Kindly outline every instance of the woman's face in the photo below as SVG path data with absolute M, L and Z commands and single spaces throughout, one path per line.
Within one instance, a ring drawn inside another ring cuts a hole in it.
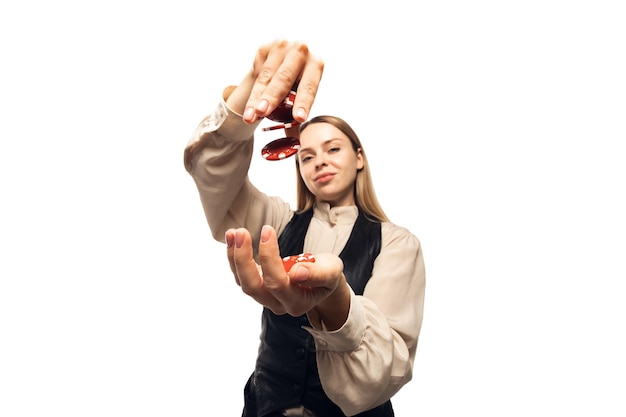
M 330 203 L 331 207 L 339 206 L 354 205 L 354 184 L 356 179 L 357 171 L 363 167 L 363 158 L 360 150 L 355 152 L 348 137 L 330 123 L 315 123 L 307 126 L 305 130 L 300 133 L 300 141 L 301 147 L 297 155 L 299 162 L 300 175 L 307 187 L 316 197 L 318 201 Z

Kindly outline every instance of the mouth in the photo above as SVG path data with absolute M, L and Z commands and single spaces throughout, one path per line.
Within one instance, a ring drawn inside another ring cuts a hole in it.
M 334 173 L 325 173 L 317 175 L 314 179 L 314 181 L 318 183 L 326 183 L 333 179 L 335 175 Z

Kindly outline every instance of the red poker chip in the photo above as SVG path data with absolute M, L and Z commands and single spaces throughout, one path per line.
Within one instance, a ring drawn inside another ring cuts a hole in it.
M 309 253 L 301 253 L 303 254 L 288 256 L 282 259 L 285 270 L 287 273 L 297 262 L 315 262 L 315 256 Z
M 292 113 L 295 100 L 296 96 L 296 91 L 292 90 L 269 116 L 266 116 L 271 120 L 284 123 L 294 122 Z
M 293 137 L 283 137 L 275 140 L 269 143 L 262 148 L 261 152 L 264 159 L 272 161 L 281 160 L 287 158 L 296 154 L 300 148 L 300 143 L 298 139 Z

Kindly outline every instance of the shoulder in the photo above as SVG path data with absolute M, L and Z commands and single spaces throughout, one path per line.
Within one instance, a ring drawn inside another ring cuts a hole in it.
M 413 248 L 418 251 L 421 245 L 418 237 L 405 227 L 389 222 L 381 222 L 381 232 L 383 251 L 385 247 L 402 245 L 408 248 Z

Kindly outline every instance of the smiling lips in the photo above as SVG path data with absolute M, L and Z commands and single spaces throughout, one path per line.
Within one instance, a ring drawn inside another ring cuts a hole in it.
M 315 182 L 322 183 L 326 183 L 333 179 L 335 175 L 334 173 L 324 173 L 318 175 L 314 178 Z

